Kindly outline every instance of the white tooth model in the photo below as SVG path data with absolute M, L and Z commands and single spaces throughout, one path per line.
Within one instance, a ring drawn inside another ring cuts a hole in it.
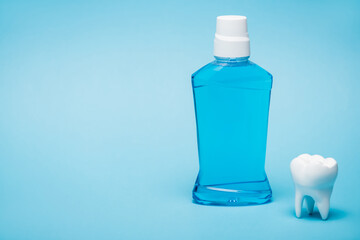
M 310 215 L 313 211 L 315 201 L 323 220 L 327 219 L 329 213 L 330 203 L 330 198 L 337 175 L 338 171 L 338 166 L 336 161 L 332 158 L 325 158 L 319 155 L 302 154 L 291 161 L 290 167 L 296 190 L 295 197 L 295 206 L 296 216 L 300 219 L 303 201 L 305 202 L 305 206 Z

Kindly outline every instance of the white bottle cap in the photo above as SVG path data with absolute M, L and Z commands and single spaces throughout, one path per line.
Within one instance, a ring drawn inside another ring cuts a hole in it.
M 214 44 L 214 54 L 216 57 L 229 58 L 233 58 L 246 57 L 250 56 L 250 43 L 247 30 L 247 19 L 245 16 L 229 15 L 224 16 L 218 16 L 217 21 L 215 37 Z

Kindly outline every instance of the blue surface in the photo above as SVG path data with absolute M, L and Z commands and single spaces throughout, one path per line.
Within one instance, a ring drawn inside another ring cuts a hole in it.
M 272 192 L 265 171 L 265 162 L 270 96 L 272 84 L 272 76 L 268 72 L 249 60 L 249 56 L 240 58 L 218 58 L 195 72 L 192 76 L 192 82 L 196 120 L 199 163 L 199 173 L 193 191 L 193 198 L 196 203 L 208 205 L 244 205 L 259 204 L 271 201 Z
M 2 1 L 0 3 L 0 239 L 45 239 L 285 239 L 360 239 L 360 203 L 360 93 L 360 36 L 359 1 L 318 1 L 314 2 L 276 1 L 271 3 L 262 1 L 135 1 L 42 1 Z M 190 75 L 211 60 L 216 15 L 238 14 L 247 15 L 251 42 L 252 60 L 273 74 L 274 81 L 270 111 L 266 169 L 273 191 L 273 202 L 262 206 L 244 207 L 212 207 L 195 205 L 191 201 L 191 192 L 198 169 L 195 122 Z M 294 216 L 294 191 L 289 169 L 290 160 L 303 152 L 333 157 L 339 162 L 339 174 L 332 197 L 330 219 L 324 223 L 317 215 L 297 220 Z

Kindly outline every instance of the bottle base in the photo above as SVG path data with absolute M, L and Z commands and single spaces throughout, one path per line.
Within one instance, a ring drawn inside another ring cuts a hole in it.
M 214 185 L 200 185 L 197 180 L 194 187 L 193 192 L 193 202 L 198 204 L 205 205 L 232 206 L 239 206 L 256 205 L 263 204 L 267 203 L 271 201 L 272 193 L 269 183 L 267 177 L 264 181 L 248 182 L 242 182 L 226 184 Z

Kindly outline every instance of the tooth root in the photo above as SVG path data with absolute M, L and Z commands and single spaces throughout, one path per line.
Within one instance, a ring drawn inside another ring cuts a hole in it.
M 302 205 L 304 196 L 301 192 L 297 190 L 295 194 L 295 205 L 296 217 L 300 218 L 301 216 Z
M 309 196 L 305 196 L 304 201 L 305 208 L 306 208 L 309 214 L 312 214 L 313 212 L 315 202 L 313 198 Z
M 323 199 L 319 202 L 317 202 L 317 206 L 321 216 L 323 220 L 326 220 L 328 218 L 329 210 L 330 205 L 329 198 L 325 199 Z

